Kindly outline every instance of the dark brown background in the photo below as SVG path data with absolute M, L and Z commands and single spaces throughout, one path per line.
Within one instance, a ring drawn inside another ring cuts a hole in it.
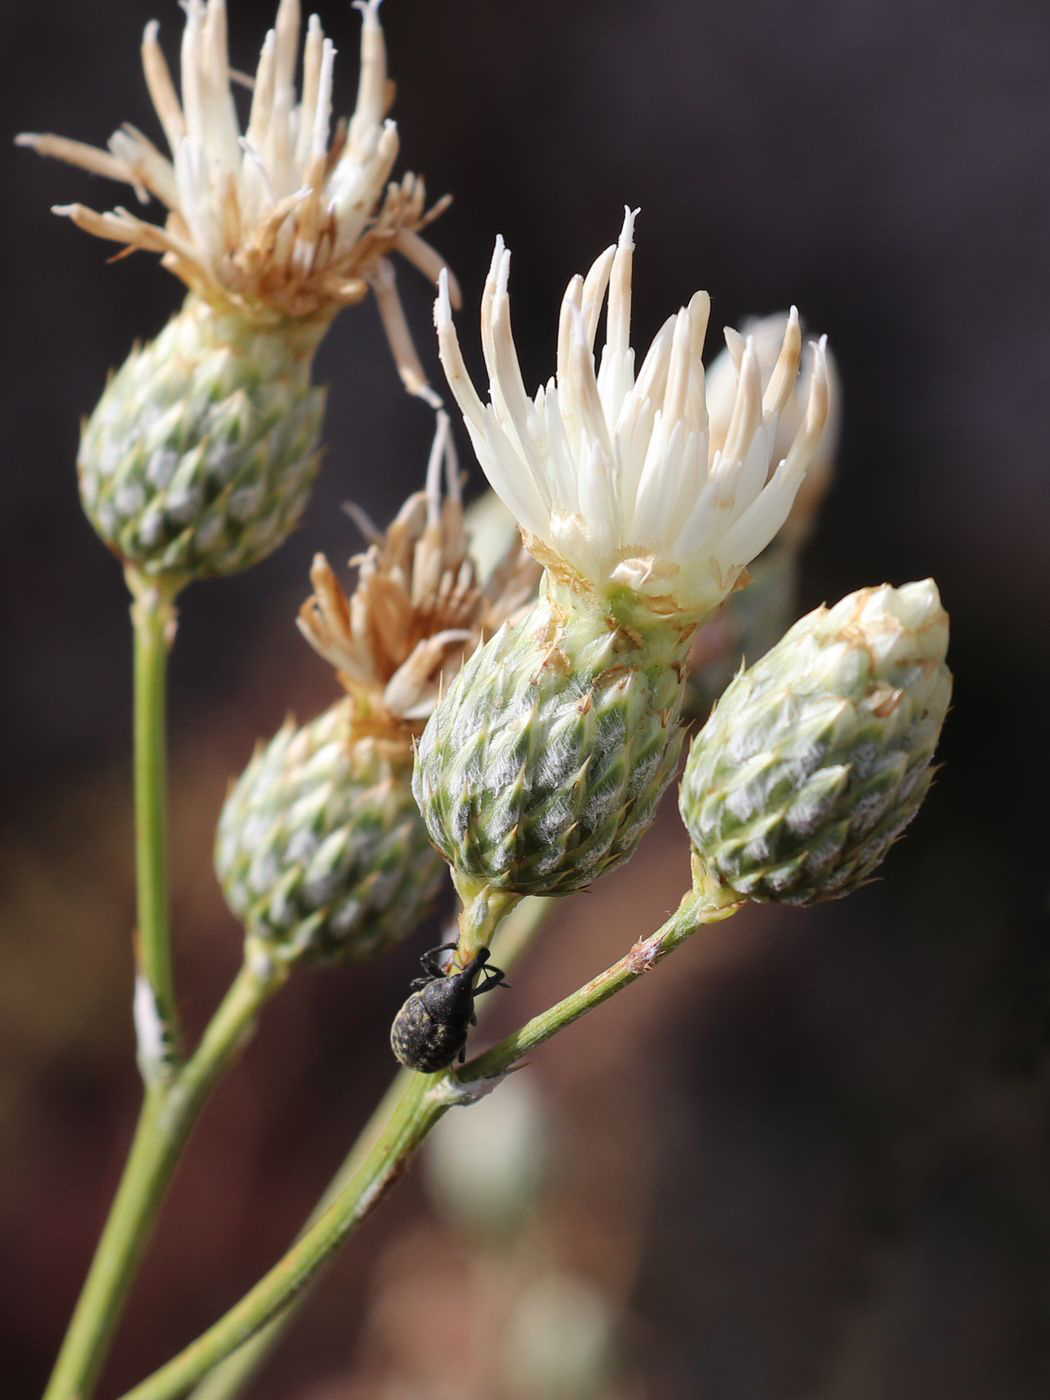
M 624 1317 L 623 1393 L 661 1400 L 1033 1400 L 1049 1391 L 1050 1197 L 1046 1123 L 1046 814 L 1048 211 L 1050 20 L 1042 0 L 697 4 L 389 2 L 385 9 L 405 163 L 457 198 L 433 236 L 465 284 L 464 344 L 476 350 L 476 301 L 496 231 L 514 248 L 515 324 L 527 380 L 549 374 L 559 291 L 616 234 L 624 201 L 639 205 L 635 344 L 700 284 L 713 291 L 716 326 L 796 300 L 812 327 L 829 331 L 846 386 L 840 476 L 805 564 L 804 606 L 872 582 L 936 575 L 952 617 L 956 696 L 943 747 L 946 770 L 883 881 L 850 901 L 801 915 L 754 910 L 537 1055 L 535 1068 L 569 1143 L 551 1212 L 564 1263 L 616 1296 Z M 130 1131 L 137 1095 L 129 1022 L 128 641 L 121 576 L 80 516 L 73 473 L 78 423 L 134 337 L 155 333 L 178 300 L 177 286 L 144 255 L 106 268 L 104 247 L 46 213 L 51 202 L 108 200 L 108 187 L 18 150 L 6 169 L 3 587 L 5 785 L 0 1003 L 0 1241 L 5 1397 L 37 1393 L 90 1254 Z M 199 1027 L 237 961 L 238 936 L 210 876 L 210 835 L 226 781 L 290 708 L 305 717 L 327 702 L 331 681 L 291 628 L 314 549 L 345 557 L 355 544 L 338 503 L 351 496 L 384 520 L 421 477 L 430 415 L 401 395 L 369 305 L 340 319 L 319 358 L 331 386 L 328 465 L 301 530 L 273 559 L 242 577 L 188 592 L 173 670 L 175 904 L 185 1019 Z M 207 1115 L 178 1181 L 103 1388 L 115 1395 L 206 1325 L 278 1254 L 342 1154 L 388 1072 L 384 1037 L 423 937 L 378 967 L 297 978 Z M 350 1366 L 408 1370 L 407 1394 L 436 1397 L 457 1369 L 441 1300 L 473 1298 L 458 1246 L 436 1233 L 413 1177 L 341 1262 L 256 1396 L 385 1396 L 379 1382 L 340 1383 Z M 155 131 L 136 60 L 141 24 L 156 13 L 170 54 L 182 25 L 176 6 L 53 3 L 4 11 L 5 129 L 55 130 L 99 142 L 124 118 Z M 672 805 L 633 866 L 567 907 L 501 1015 L 523 1016 L 609 960 L 675 902 L 685 880 L 684 847 Z M 374 1342 L 377 1293 L 394 1289 L 404 1232 L 425 1232 L 411 1270 L 423 1284 L 397 1318 L 423 1342 L 394 1362 Z M 358 22 L 342 2 L 321 13 L 339 48 L 339 107 L 352 103 Z M 251 68 L 271 8 L 233 0 L 233 60 Z M 429 292 L 409 268 L 400 280 L 429 365 Z

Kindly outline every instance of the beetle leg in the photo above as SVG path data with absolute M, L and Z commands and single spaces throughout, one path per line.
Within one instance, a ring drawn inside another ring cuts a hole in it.
M 505 975 L 499 968 L 486 967 L 483 973 L 485 980 L 474 989 L 474 997 L 498 986 L 510 989 L 510 985 L 505 979 Z
M 452 942 L 430 950 L 421 956 L 420 963 L 424 970 L 431 978 L 445 976 L 445 970 L 439 955 L 444 952 L 455 949 L 457 945 Z

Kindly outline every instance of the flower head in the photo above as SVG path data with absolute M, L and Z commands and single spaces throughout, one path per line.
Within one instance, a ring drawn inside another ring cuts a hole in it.
M 740 367 L 748 338 L 754 343 L 762 376 L 768 378 L 778 357 L 789 319 L 788 313 L 781 312 L 745 322 L 741 333 L 726 327 L 726 347 L 707 368 L 707 400 L 710 423 L 711 450 L 722 448 L 733 413 Z M 814 526 L 821 503 L 831 483 L 840 434 L 841 393 L 835 358 L 828 350 L 825 363 L 828 385 L 827 419 L 820 442 L 814 450 L 790 512 L 777 538 L 793 548 L 804 544 Z M 779 419 L 773 453 L 776 461 L 786 454 L 805 417 L 815 356 L 812 346 L 802 355 L 801 371 Z
M 498 238 L 482 300 L 482 337 L 491 401 L 483 405 L 466 371 L 451 317 L 451 291 L 443 280 L 435 314 L 442 362 L 484 471 L 521 526 L 529 548 L 549 567 L 566 569 L 601 593 L 623 586 L 639 594 L 653 611 L 703 617 L 730 592 L 748 564 L 782 526 L 822 432 L 827 410 L 826 354 L 823 338 L 816 347 L 806 412 L 798 433 L 779 465 L 773 454 L 778 419 L 794 388 L 802 345 L 796 312 L 790 316 L 776 364 L 764 385 L 755 344 L 748 340 L 741 356 L 731 422 L 721 449 L 712 452 L 701 353 L 710 309 L 707 292 L 699 292 L 659 330 L 637 373 L 629 337 L 634 213 L 628 209 L 617 245 L 606 249 L 585 276 L 573 277 L 562 301 L 555 376 L 531 398 L 526 393 L 512 338 L 508 284 L 510 254 Z M 598 323 L 607 292 L 606 340 L 596 368 L 594 347 Z
M 357 4 L 363 19 L 359 88 L 353 116 L 331 124 L 334 46 L 311 15 L 303 48 L 301 96 L 294 83 L 300 21 L 299 0 L 280 0 L 275 25 L 266 36 L 255 75 L 246 130 L 241 131 L 232 93 L 225 0 L 187 0 L 181 55 L 181 102 L 158 42 L 156 21 L 147 24 L 141 50 L 146 83 L 170 151 L 170 158 L 133 125 L 126 124 L 110 138 L 107 151 L 54 135 L 22 134 L 19 143 L 131 186 L 142 204 L 155 197 L 169 210 L 165 223 L 155 224 L 120 206 L 102 214 L 79 203 L 55 208 L 92 234 L 160 254 L 164 265 L 202 296 L 252 314 L 308 316 L 361 300 L 371 285 L 383 282 L 381 306 L 388 329 L 400 330 L 385 255 L 394 250 L 435 278 L 441 261 L 418 233 L 443 207 L 444 201 L 426 213 L 423 181 L 411 173 L 388 185 L 399 147 L 396 125 L 384 118 L 391 96 L 377 0 Z
M 946 661 L 950 623 L 932 578 L 895 588 L 885 584 L 851 593 L 831 608 L 821 607 L 801 618 L 763 658 L 733 679 L 692 744 L 682 783 L 680 807 L 704 876 L 750 898 L 804 904 L 844 896 L 864 883 L 921 805 L 933 778 L 932 760 L 950 700 L 952 680 Z
M 486 633 L 490 634 L 525 604 L 535 589 L 539 570 L 516 543 L 483 584 L 468 552 L 458 474 L 447 415 L 440 412 L 424 490 L 410 496 L 384 535 L 378 532 L 359 511 L 356 516 L 373 543 L 356 561 L 359 570 L 356 588 L 348 597 L 324 556 L 316 555 L 311 572 L 314 593 L 300 609 L 299 627 L 309 643 L 339 671 L 340 680 L 363 712 L 371 713 L 380 725 L 411 732 L 421 729 L 438 700 L 443 680 L 454 674 Z

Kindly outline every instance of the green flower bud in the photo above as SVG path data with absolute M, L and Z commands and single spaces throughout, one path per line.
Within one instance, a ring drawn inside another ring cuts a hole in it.
M 264 558 L 282 543 L 301 515 L 318 466 L 317 442 L 326 392 L 310 384 L 310 360 L 327 324 L 318 320 L 261 325 L 192 295 L 155 340 L 134 350 L 107 386 L 82 435 L 78 464 L 82 502 L 95 530 L 118 556 L 150 576 L 180 580 L 236 572 Z
M 410 792 L 411 747 L 399 738 L 382 735 L 355 717 L 352 702 L 346 698 L 303 727 L 287 723 L 268 744 L 260 748 L 230 791 L 220 815 L 214 865 L 230 908 L 245 925 L 250 938 L 281 960 L 315 963 L 363 959 L 386 949 L 414 928 L 443 881 L 444 865 L 430 846 Z
M 685 657 L 694 624 L 656 616 L 626 589 L 603 599 L 546 575 L 540 598 L 520 620 L 509 622 L 471 657 L 434 712 L 419 743 L 412 786 L 431 837 L 456 872 L 482 880 L 495 889 L 518 894 L 569 894 L 627 860 L 652 822 L 658 800 L 675 772 L 682 739 L 679 724 Z
M 895 589 L 888 585 L 853 592 L 830 610 L 823 606 L 799 620 L 767 655 L 733 680 L 691 746 L 680 794 L 680 810 L 693 842 L 701 879 L 714 880 L 744 897 L 804 905 L 849 894 L 866 880 L 921 805 L 932 779 L 931 761 L 951 695 L 951 675 L 945 663 L 949 622 L 932 579 Z

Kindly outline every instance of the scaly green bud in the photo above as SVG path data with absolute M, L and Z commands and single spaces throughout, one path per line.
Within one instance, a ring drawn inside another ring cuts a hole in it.
M 183 579 L 236 572 L 264 558 L 284 540 L 302 513 L 318 464 L 316 445 L 326 392 L 310 384 L 310 364 L 326 323 L 285 320 L 276 326 L 260 325 L 192 295 L 156 339 L 133 352 L 110 381 L 83 431 L 78 464 L 82 502 L 98 534 L 120 557 L 150 576 Z
M 352 702 L 346 698 L 303 727 L 287 723 L 269 743 L 259 749 L 229 793 L 219 821 L 214 864 L 231 910 L 245 923 L 249 937 L 283 960 L 316 963 L 366 958 L 390 946 L 414 927 L 442 882 L 445 867 L 428 842 L 410 793 L 411 749 L 397 738 L 375 733 L 355 721 Z
M 690 749 L 679 804 L 699 863 L 699 879 L 713 879 L 744 897 L 804 905 L 849 894 L 866 880 L 921 805 L 932 779 L 931 761 L 951 695 L 951 675 L 945 663 L 949 621 L 931 579 L 896 588 L 886 585 L 851 593 L 830 610 L 823 606 L 799 620 L 767 655 L 733 680 Z
M 602 598 L 547 574 L 538 600 L 520 620 L 509 622 L 471 657 L 434 712 L 419 743 L 413 787 L 432 840 L 456 871 L 503 891 L 520 894 L 569 894 L 627 860 L 652 822 L 658 800 L 675 772 L 682 737 L 679 727 L 685 657 L 694 624 L 656 616 L 626 588 Z

